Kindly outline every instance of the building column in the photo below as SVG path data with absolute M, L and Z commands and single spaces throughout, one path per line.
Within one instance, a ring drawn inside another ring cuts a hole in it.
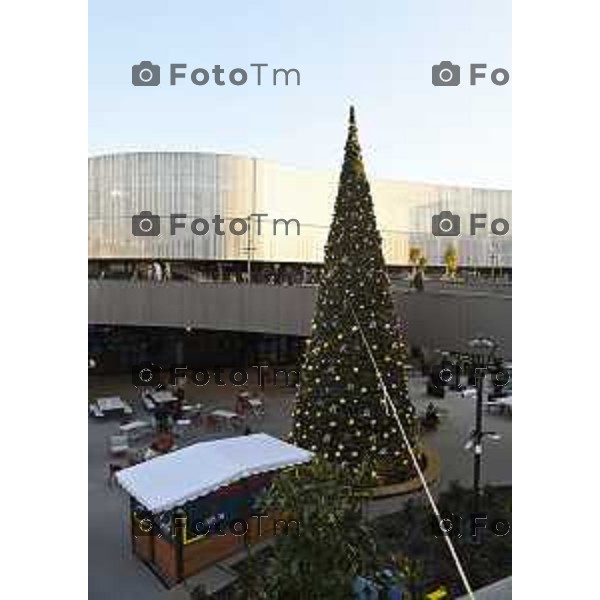
M 183 339 L 179 338 L 175 342 L 175 364 L 180 365 L 184 364 L 185 360 L 185 343 Z

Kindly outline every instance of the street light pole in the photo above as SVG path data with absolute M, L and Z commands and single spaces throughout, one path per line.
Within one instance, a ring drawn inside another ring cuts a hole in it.
M 476 376 L 477 391 L 475 430 L 473 436 L 474 466 L 473 480 L 474 502 L 474 512 L 478 514 L 479 508 L 479 500 L 481 492 L 481 468 L 482 448 L 483 426 L 483 388 L 484 376 Z
M 503 255 L 500 249 L 498 251 L 498 276 L 501 280 L 503 275 L 503 273 L 502 275 Z
M 475 369 L 475 374 L 477 390 L 476 403 L 475 426 L 471 439 L 474 454 L 473 477 L 474 511 L 477 514 L 479 510 L 481 491 L 481 476 L 483 443 L 483 439 L 486 435 L 483 429 L 483 389 L 485 377 L 485 372 L 488 360 L 495 347 L 495 343 L 489 339 L 480 337 L 474 339 L 469 342 L 470 347 L 475 351 L 474 356 L 473 365 Z
M 254 247 L 250 245 L 250 242 L 249 244 L 245 249 L 246 254 L 247 252 L 247 284 L 250 285 L 251 283 L 251 266 L 253 257 L 253 253 L 255 249 Z
M 253 258 L 253 254 L 256 248 L 253 244 L 254 237 L 252 227 L 252 217 L 254 213 L 251 213 L 248 217 L 248 242 L 245 250 L 247 254 L 247 285 L 250 286 L 252 277 L 251 266 Z M 253 159 L 253 180 L 252 203 L 253 212 L 256 208 L 257 188 L 256 190 L 257 182 L 257 160 Z M 260 216 L 258 219 L 258 226 L 260 229 Z
M 499 268 L 499 247 L 496 242 L 491 242 L 491 251 L 490 255 L 491 263 L 491 270 L 492 268 L 491 274 L 492 280 L 495 280 L 496 272 Z
M 257 248 L 252 244 L 252 241 L 249 237 L 247 246 L 243 248 L 243 252 L 247 255 L 247 284 L 251 286 L 252 273 L 251 269 L 252 261 L 254 256 L 254 252 Z

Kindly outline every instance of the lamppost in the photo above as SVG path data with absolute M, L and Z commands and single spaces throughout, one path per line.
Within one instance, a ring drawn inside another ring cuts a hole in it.
M 247 245 L 242 248 L 242 253 L 247 255 L 247 284 L 250 285 L 252 276 L 251 267 L 252 261 L 254 257 L 254 253 L 257 249 L 257 247 L 253 245 L 254 239 L 252 228 L 253 223 L 252 214 L 248 218 L 249 227 L 248 228 L 248 238 Z
M 493 242 L 491 246 L 491 252 L 490 250 L 489 256 L 491 268 L 491 276 L 492 282 L 495 278 L 495 263 L 497 256 Z
M 251 285 L 251 279 L 252 275 L 251 268 L 252 261 L 254 257 L 254 252 L 258 249 L 253 245 L 254 239 L 252 227 L 253 221 L 253 216 L 256 210 L 257 188 L 257 159 L 253 159 L 253 186 L 251 203 L 253 212 L 248 217 L 248 241 L 246 247 L 242 249 L 243 253 L 247 254 L 247 285 Z M 259 234 L 260 232 L 260 217 L 259 215 L 258 220 Z
M 497 260 L 498 272 L 498 276 L 501 280 L 503 276 L 502 270 L 503 260 L 503 256 L 500 245 L 499 247 L 498 245 L 498 255 Z
M 474 458 L 473 486 L 474 498 L 474 512 L 477 513 L 479 508 L 479 500 L 481 493 L 481 465 L 483 446 L 483 439 L 486 437 L 498 438 L 494 432 L 487 432 L 483 431 L 483 386 L 488 362 L 496 347 L 496 343 L 491 339 L 483 337 L 476 337 L 469 342 L 473 357 L 473 367 L 475 370 L 475 377 L 477 389 L 475 424 L 475 428 L 467 445 L 467 449 L 473 448 Z

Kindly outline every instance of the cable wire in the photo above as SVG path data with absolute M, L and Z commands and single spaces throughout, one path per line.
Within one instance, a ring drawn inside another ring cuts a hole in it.
M 384 381 L 366 338 L 360 323 L 357 318 L 351 303 L 347 302 L 349 307 L 378 379 L 386 401 L 386 415 L 390 411 L 398 425 L 405 445 L 406 445 L 414 466 L 427 497 L 432 510 L 437 520 L 438 524 L 442 523 L 441 515 L 429 488 L 400 418 L 398 414 L 396 406 L 391 399 Z M 475 597 L 465 572 L 449 535 L 443 535 L 460 577 L 470 600 L 475 600 Z

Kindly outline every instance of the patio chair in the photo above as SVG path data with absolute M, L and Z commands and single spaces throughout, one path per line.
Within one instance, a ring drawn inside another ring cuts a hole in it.
M 236 414 L 241 415 L 239 416 L 246 414 L 248 407 L 246 400 L 247 399 L 241 398 L 237 398 L 235 406 L 235 410 Z
M 461 392 L 461 396 L 464 398 L 473 398 L 477 396 L 477 388 L 473 386 L 466 386 Z
M 112 455 L 118 455 L 126 453 L 129 449 L 128 436 L 126 435 L 111 435 L 109 439 L 109 450 Z
M 250 404 L 250 411 L 252 416 L 259 418 L 263 417 L 265 415 L 265 411 L 264 402 L 259 398 L 252 398 L 254 404 Z
M 246 415 L 238 415 L 237 417 L 232 419 L 228 420 L 227 426 L 232 430 L 237 431 L 241 430 L 246 424 Z
M 498 399 L 499 408 L 499 412 L 502 414 L 508 414 L 512 415 L 512 396 L 508 397 Z
M 89 406 L 89 414 L 94 418 L 103 418 L 104 414 L 97 405 L 93 404 Z
M 150 412 L 154 411 L 155 407 L 155 406 L 154 402 L 147 396 L 142 397 L 142 402 L 143 404 L 145 409 L 149 412 Z
M 109 487 L 112 487 L 114 482 L 116 473 L 123 469 L 124 467 L 123 465 L 116 463 L 109 463 L 108 468 L 109 472 L 108 477 L 108 483 Z
M 499 414 L 503 412 L 505 408 L 505 404 L 503 402 L 501 397 L 490 395 L 488 395 L 487 399 L 484 403 L 487 412 L 490 413 L 492 408 L 496 409 L 497 413 Z
M 145 426 L 137 428 L 127 433 L 128 437 L 130 441 L 135 443 L 148 438 L 154 435 L 154 428 L 149 424 Z
M 144 461 L 144 455 L 145 449 L 140 448 L 131 451 L 128 456 L 128 466 L 133 466 L 140 463 Z
M 174 430 L 175 434 L 180 437 L 184 437 L 190 430 L 192 423 L 191 419 L 187 419 L 179 419 L 175 421 L 175 425 Z

